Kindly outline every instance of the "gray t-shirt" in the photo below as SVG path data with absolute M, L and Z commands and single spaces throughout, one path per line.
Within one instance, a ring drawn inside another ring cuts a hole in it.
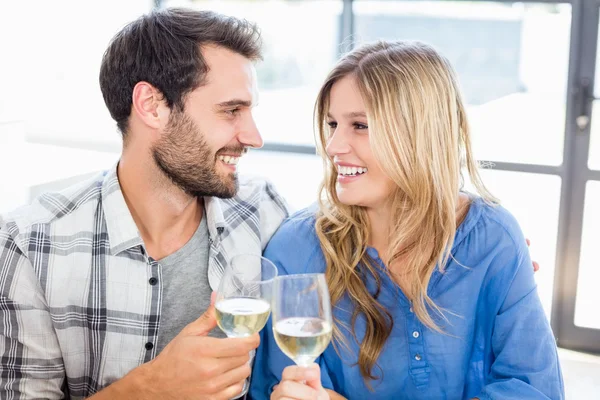
M 161 275 L 163 291 L 162 304 L 156 354 L 158 355 L 164 348 L 186 325 L 195 320 L 206 311 L 210 304 L 212 290 L 209 285 L 208 278 L 209 236 L 206 218 L 203 217 L 196 232 L 188 242 L 181 249 L 157 262 L 161 265 Z M 217 326 L 208 335 L 214 337 L 227 337 Z

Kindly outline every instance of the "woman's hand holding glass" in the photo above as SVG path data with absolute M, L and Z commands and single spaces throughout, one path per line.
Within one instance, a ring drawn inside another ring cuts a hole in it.
M 283 352 L 298 365 L 289 367 L 283 371 L 282 380 L 272 393 L 271 399 L 289 398 L 294 399 L 329 399 L 329 394 L 322 388 L 319 366 L 313 363 L 329 345 L 332 335 L 332 319 L 329 292 L 324 274 L 304 274 L 283 276 L 277 278 L 274 283 L 274 291 L 272 305 L 273 332 L 276 343 Z
M 319 365 L 314 363 L 307 367 L 291 366 L 284 369 L 281 382 L 274 388 L 270 398 L 272 400 L 284 399 L 309 400 L 329 400 L 330 396 L 322 386 L 320 370 Z

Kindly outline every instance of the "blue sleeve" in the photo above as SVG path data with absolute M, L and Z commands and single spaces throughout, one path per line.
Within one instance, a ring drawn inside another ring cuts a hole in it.
M 285 222 L 272 238 L 264 252 L 264 256 L 270 260 L 277 266 L 279 275 L 319 272 L 317 263 L 311 261 L 320 250 L 312 228 L 314 220 L 295 219 L 293 217 Z M 261 343 L 256 353 L 249 392 L 250 399 L 256 400 L 269 399 L 274 386 L 280 382 L 283 369 L 294 364 L 278 347 L 275 341 L 272 328 L 272 321 L 271 316 L 261 334 Z M 316 361 L 320 365 L 323 387 L 333 389 L 331 380 L 323 357 L 319 357 Z
M 491 283 L 492 293 L 502 299 L 500 308 L 495 318 L 491 343 L 494 357 L 486 384 L 481 393 L 477 396 L 480 400 L 503 399 L 564 399 L 564 388 L 555 340 L 537 293 L 532 264 L 526 244 L 519 228 L 514 232 L 509 232 L 511 241 L 510 251 L 505 251 L 498 257 L 497 264 L 500 271 Z

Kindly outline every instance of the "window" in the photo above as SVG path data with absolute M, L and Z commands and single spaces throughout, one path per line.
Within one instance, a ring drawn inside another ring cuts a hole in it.
M 600 329 L 600 315 L 598 312 L 598 306 L 600 299 L 598 292 L 597 284 L 600 280 L 600 270 L 597 268 L 600 262 L 597 255 L 598 239 L 600 236 L 600 226 L 597 221 L 600 221 L 600 182 L 596 181 L 587 182 L 584 212 L 584 221 L 581 254 L 576 299 L 575 322 L 577 326 L 596 329 Z
M 468 114 L 473 131 L 475 154 L 480 159 L 517 163 L 558 165 L 562 164 L 565 119 L 565 95 L 569 54 L 571 9 L 569 4 L 508 3 L 449 1 L 382 1 L 358 0 L 354 3 L 356 41 L 372 41 L 378 39 L 396 40 L 401 39 L 423 41 L 432 45 L 445 55 L 456 70 L 468 108 Z
M 196 0 L 191 2 L 194 7 L 211 10 L 247 19 L 256 23 L 260 27 L 264 43 L 264 61 L 257 65 L 257 71 L 260 94 L 259 104 L 255 111 L 256 122 L 265 142 L 306 145 L 314 146 L 313 123 L 313 107 L 320 86 L 338 56 L 339 46 L 340 17 L 342 10 L 342 2 L 329 0 L 313 1 L 262 0 L 230 1 Z
M 0 65 L 0 83 L 3 91 L 0 102 L 0 121 L 23 121 L 25 134 L 30 139 L 47 142 L 93 143 L 98 142 L 120 144 L 121 138 L 105 106 L 98 83 L 98 77 L 101 59 L 110 39 L 125 24 L 152 9 L 153 2 L 146 0 L 121 1 L 117 0 L 106 0 L 91 3 L 74 0 L 48 1 L 24 1 L 3 2 L 0 27 L 3 61 Z

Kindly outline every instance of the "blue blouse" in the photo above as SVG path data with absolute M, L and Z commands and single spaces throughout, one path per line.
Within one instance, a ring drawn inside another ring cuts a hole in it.
M 492 207 L 480 199 L 474 199 L 465 219 L 457 230 L 450 260 L 444 273 L 436 269 L 431 279 L 428 292 L 434 303 L 446 311 L 447 323 L 439 317 L 435 319 L 445 333 L 438 333 L 425 327 L 412 311 L 410 303 L 399 288 L 385 273 L 381 273 L 382 287 L 379 300 L 394 317 L 393 329 L 378 360 L 378 366 L 372 371 L 381 378 L 371 382 L 371 391 L 362 377 L 357 363 L 359 346 L 348 333 L 349 351 L 339 345 L 339 355 L 331 344 L 316 362 L 320 364 L 323 386 L 351 399 L 472 399 L 564 399 L 564 389 L 555 340 L 539 299 L 528 249 L 520 228 L 512 215 L 500 206 Z M 297 213 L 284 222 L 265 250 L 265 256 L 277 265 L 280 275 L 325 272 L 325 261 L 315 231 L 315 213 L 313 209 Z M 274 385 L 279 382 L 284 368 L 294 363 L 278 349 L 273 337 L 271 320 L 261 333 L 261 344 L 257 352 L 250 390 L 251 399 L 268 399 Z M 346 296 L 333 309 L 334 315 L 349 326 L 352 306 L 350 299 Z M 355 331 L 360 343 L 365 333 L 365 319 L 361 316 L 356 320 Z M 365 282 L 371 293 L 375 291 L 375 279 L 369 276 Z M 384 266 L 375 249 L 369 247 L 368 255 Z

